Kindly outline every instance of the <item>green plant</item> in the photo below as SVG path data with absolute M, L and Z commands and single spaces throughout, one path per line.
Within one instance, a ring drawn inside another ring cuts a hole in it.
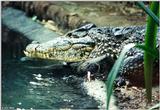
M 144 60 L 144 68 L 145 84 L 147 96 L 148 102 L 151 102 L 152 88 L 152 77 L 153 63 L 154 59 L 159 57 L 159 53 L 157 49 L 156 48 L 156 39 L 157 27 L 157 23 L 159 26 L 159 21 L 158 19 L 158 23 L 156 19 L 153 19 L 158 16 L 159 10 L 159 3 L 157 2 L 152 2 L 151 5 L 151 10 L 148 8 L 144 6 L 143 2 L 139 2 L 141 8 L 145 10 L 149 16 L 148 15 L 147 22 L 147 28 L 145 38 L 145 45 L 139 45 L 137 44 L 136 46 L 132 44 L 133 45 L 128 44 L 131 45 L 127 48 L 125 47 L 122 51 L 119 57 L 112 68 L 109 74 L 106 82 L 107 86 L 107 110 L 108 110 L 109 106 L 110 99 L 112 92 L 113 87 L 113 83 L 118 73 L 119 68 L 120 68 L 124 58 L 126 52 L 131 48 L 135 46 L 136 47 L 145 51 Z M 154 13 L 150 14 L 149 13 L 153 12 Z
M 153 57 L 145 51 L 144 52 L 144 71 L 145 81 L 145 85 L 147 96 L 148 102 L 150 103 L 152 99 L 151 100 L 152 96 L 152 81 L 153 65 L 154 57 Z M 145 35 L 145 47 L 148 48 L 155 50 L 156 48 L 156 41 L 157 29 L 157 25 L 153 18 L 149 16 L 148 15 L 147 22 L 147 29 Z M 159 6 L 159 3 L 157 2 L 152 2 L 151 5 L 151 10 L 154 14 L 158 16 L 159 8 L 158 10 Z
M 121 53 L 120 54 L 119 58 L 117 59 L 110 72 L 108 76 L 106 84 L 107 86 L 107 110 L 108 110 L 109 106 L 110 98 L 112 94 L 113 84 L 116 77 L 118 73 L 119 69 L 120 68 L 126 53 L 127 52 L 136 45 L 132 43 L 130 44 L 129 44 L 125 46 L 124 47 Z
M 159 27 L 159 18 L 156 16 L 155 15 L 149 8 L 145 7 L 144 3 L 142 1 L 138 1 L 137 4 L 150 16 L 157 24 Z

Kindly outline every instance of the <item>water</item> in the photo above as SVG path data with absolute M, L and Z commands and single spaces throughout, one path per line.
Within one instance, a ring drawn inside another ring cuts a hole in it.
M 28 42 L 23 39 L 19 34 L 11 32 L 6 31 L 4 27 L 3 29 L 4 29 L 2 37 L 3 40 L 2 45 L 2 106 L 4 110 L 20 108 L 29 109 L 52 109 L 71 108 L 78 109 L 76 108 L 82 109 L 93 108 L 97 108 L 98 104 L 94 99 L 87 95 L 83 94 L 80 88 L 75 88 L 75 84 L 74 86 L 67 83 L 66 82 L 63 77 L 64 77 L 68 76 L 71 72 L 70 68 L 65 67 L 67 68 L 58 67 L 50 69 L 46 69 L 42 68 L 40 69 L 30 68 L 27 67 L 31 66 L 39 66 L 49 64 L 53 64 L 53 62 L 44 61 L 40 61 L 36 62 L 32 61 L 24 62 L 20 61 L 20 58 L 24 56 L 23 51 L 25 49 L 26 45 Z
M 68 85 L 63 79 L 63 77 L 55 77 L 56 72 L 55 70 L 35 69 L 30 69 L 25 67 L 24 63 L 23 63 L 18 60 L 13 59 L 9 59 L 7 60 L 3 60 L 2 65 L 2 106 L 5 108 L 14 108 L 14 109 L 18 108 L 31 109 L 50 109 L 71 108 L 95 108 L 97 107 L 97 103 L 90 97 L 85 95 L 79 90 L 78 89 Z

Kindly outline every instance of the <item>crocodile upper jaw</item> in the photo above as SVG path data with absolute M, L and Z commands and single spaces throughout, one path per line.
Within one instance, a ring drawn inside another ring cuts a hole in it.
M 27 46 L 25 51 L 24 52 L 26 56 L 34 58 L 48 59 L 55 60 L 60 60 L 68 62 L 74 62 L 86 60 L 89 56 L 91 52 L 94 48 L 95 47 L 95 43 L 91 38 L 87 36 L 82 38 L 75 38 L 63 37 L 64 36 L 56 38 L 51 41 L 46 42 L 41 44 L 36 42 L 32 43 Z

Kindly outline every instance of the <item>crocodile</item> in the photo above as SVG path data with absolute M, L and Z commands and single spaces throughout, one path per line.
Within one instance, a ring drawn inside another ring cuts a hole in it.
M 91 71 L 91 74 L 95 74 L 100 77 L 106 78 L 108 73 L 117 59 L 124 46 L 130 43 L 142 44 L 144 43 L 145 27 L 146 26 L 138 26 L 116 27 L 98 27 L 94 24 L 88 24 L 86 25 L 81 27 L 74 30 L 70 31 L 63 36 L 59 37 L 47 42 L 43 43 L 34 42 L 28 45 L 24 51 L 24 52 L 27 57 L 44 59 L 64 61 L 70 63 L 77 62 L 79 63 L 77 71 L 83 71 L 81 72 Z M 127 52 L 123 65 L 120 70 L 119 74 L 133 80 L 134 83 L 137 79 L 142 80 L 143 74 L 143 59 L 144 53 L 143 51 L 136 48 L 132 48 L 129 52 Z M 158 68 L 158 60 L 155 60 L 154 65 L 155 72 L 157 78 Z M 157 48 L 159 47 L 157 42 Z

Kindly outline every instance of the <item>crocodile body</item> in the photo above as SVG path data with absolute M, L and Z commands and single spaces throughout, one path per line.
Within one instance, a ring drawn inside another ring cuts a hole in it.
M 144 40 L 145 27 L 144 26 L 136 27 L 138 26 L 128 27 L 118 27 L 114 28 L 110 27 L 101 27 L 99 28 L 92 24 L 90 24 L 80 28 L 67 33 L 67 34 L 63 36 L 44 43 L 33 42 L 33 43 L 28 45 L 26 48 L 25 52 L 26 56 L 28 56 L 38 58 L 58 60 L 62 60 L 68 62 L 72 62 L 83 61 L 91 58 L 95 58 L 101 56 L 105 54 L 112 59 L 116 59 L 121 51 L 124 45 L 128 44 L 129 43 L 142 43 Z M 74 58 L 78 57 L 77 58 L 77 59 Z M 75 54 L 77 53 L 78 55 Z
M 119 55 L 124 46 L 130 43 L 136 43 L 141 44 L 144 42 L 145 26 L 140 26 L 118 27 L 97 27 L 93 24 L 89 24 L 69 32 L 65 35 L 56 39 L 54 39 L 45 43 L 39 44 L 41 43 L 35 43 L 29 44 L 26 48 L 25 52 L 26 56 L 28 56 L 34 58 L 42 58 L 47 59 L 62 60 L 68 62 L 83 62 L 79 68 L 81 70 L 87 70 L 90 64 L 90 59 L 94 64 L 96 64 L 100 65 L 100 73 L 104 73 L 103 69 L 104 70 L 108 72 Z M 144 53 L 140 50 L 135 48 L 132 48 L 126 55 L 123 66 L 120 71 L 120 74 L 125 74 L 126 76 L 132 74 L 132 77 L 140 75 L 141 76 L 142 76 L 143 70 L 143 57 Z M 105 55 L 105 58 L 103 58 L 103 62 L 101 64 L 97 63 L 99 61 L 93 60 L 102 56 Z M 158 72 L 158 60 L 153 64 L 155 64 L 156 72 Z M 157 49 L 158 47 L 158 42 L 157 44 Z

